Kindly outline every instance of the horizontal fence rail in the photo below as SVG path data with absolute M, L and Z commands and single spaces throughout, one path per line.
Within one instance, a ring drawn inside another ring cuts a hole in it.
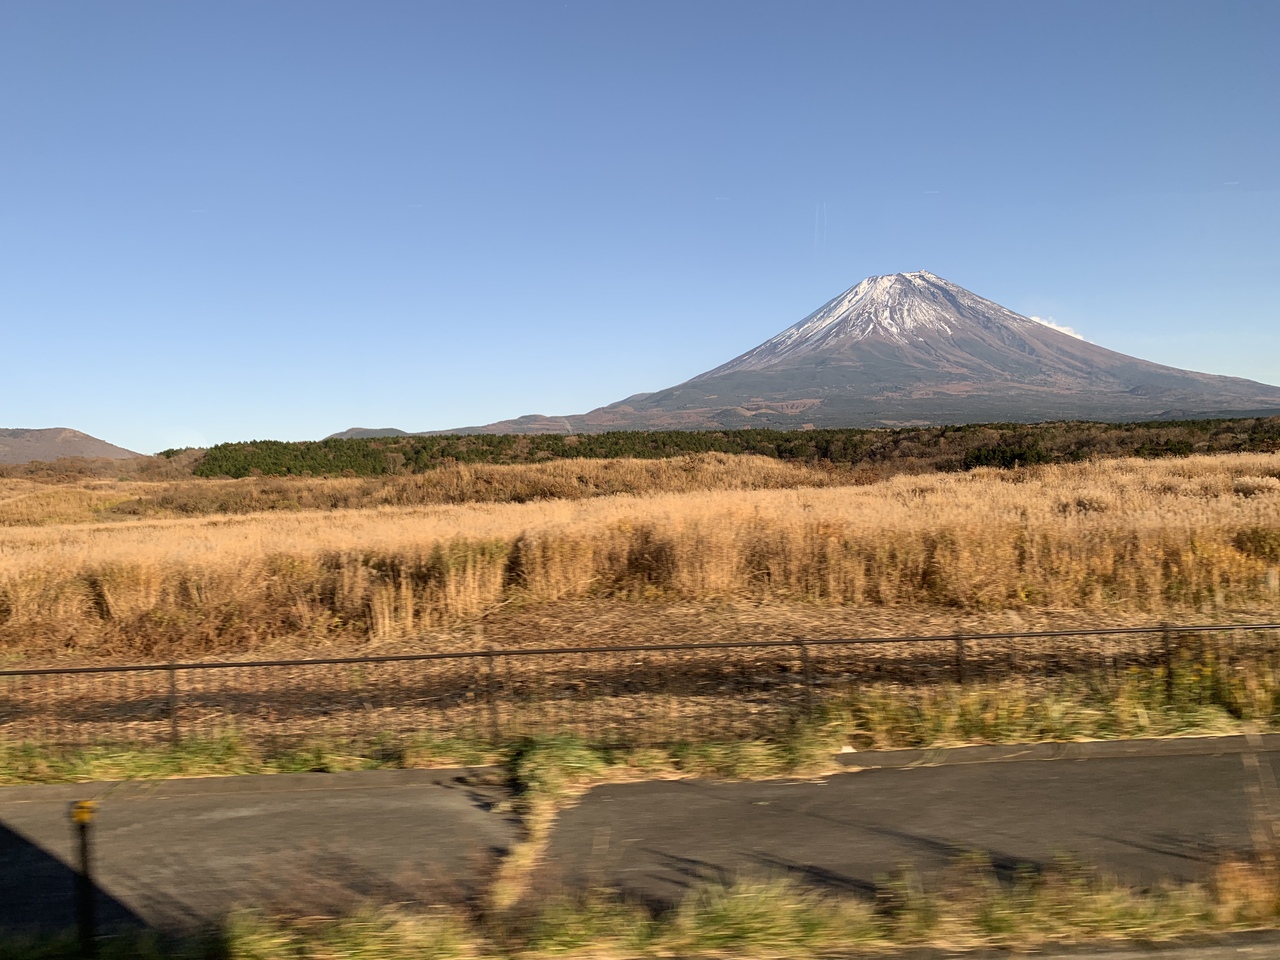
M 0 742 L 62 746 L 101 744 L 152 745 L 233 734 L 245 740 L 283 744 L 313 740 L 391 742 L 413 737 L 497 744 L 536 734 L 570 731 L 602 744 L 661 745 L 692 739 L 734 739 L 766 735 L 828 706 L 849 702 L 866 683 L 968 683 L 982 680 L 1080 675 L 1095 683 L 1116 682 L 1135 669 L 1158 679 L 1171 703 L 1180 677 L 1223 679 L 1246 668 L 1280 670 L 1280 623 L 1187 625 L 900 637 L 872 637 L 522 649 L 491 649 L 452 653 L 0 670 Z

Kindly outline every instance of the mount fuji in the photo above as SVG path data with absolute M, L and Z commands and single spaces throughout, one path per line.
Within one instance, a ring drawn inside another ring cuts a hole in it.
M 761 345 L 683 383 L 657 392 L 638 394 L 585 414 L 563 417 L 533 416 L 444 432 L 527 433 L 571 433 L 626 429 L 708 429 L 890 426 L 1004 421 L 1173 419 L 1232 413 L 1280 413 L 1280 388 L 1244 379 L 1180 370 L 1117 353 L 1010 310 L 927 271 L 868 277 Z M 383 431 L 348 431 L 341 436 L 372 435 Z

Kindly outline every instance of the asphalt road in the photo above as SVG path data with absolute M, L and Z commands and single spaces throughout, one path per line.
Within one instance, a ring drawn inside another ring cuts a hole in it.
M 518 824 L 492 807 L 507 796 L 504 787 L 478 784 L 468 771 L 442 770 L 290 775 L 139 782 L 121 785 L 0 788 L 0 931 L 63 930 L 74 926 L 73 879 L 74 848 L 67 807 L 73 799 L 100 798 L 94 828 L 98 907 L 104 930 L 123 925 L 186 931 L 214 922 L 239 905 L 309 914 L 348 910 L 361 902 L 452 902 L 475 893 L 520 834 Z
M 1124 757 L 937 765 L 854 771 L 822 779 L 748 783 L 656 782 L 597 787 L 560 818 L 543 869 L 544 885 L 607 886 L 656 903 L 669 903 L 696 884 L 745 876 L 790 876 L 831 889 L 867 894 L 894 869 L 908 863 L 927 880 L 963 856 L 977 854 L 1006 876 L 1069 855 L 1132 882 L 1202 879 L 1220 858 L 1249 849 L 1259 774 L 1239 751 L 1217 755 Z M 238 904 L 296 913 L 343 911 L 362 901 L 453 903 L 482 889 L 502 854 L 520 838 L 519 825 L 503 812 L 507 795 L 496 775 L 457 770 L 368 772 L 0 789 L 0 931 L 67 928 L 73 921 L 69 801 L 98 796 L 96 867 L 104 926 L 126 924 L 184 931 L 218 919 Z M 1278 751 L 1261 754 L 1263 772 L 1280 758 Z
M 976 854 L 1006 878 L 1021 870 L 1039 870 L 1066 856 L 1133 884 L 1204 879 L 1222 857 L 1247 851 L 1251 845 L 1251 787 L 1259 781 L 1243 755 L 1139 757 L 932 766 L 865 770 L 820 779 L 729 784 L 694 781 L 650 782 L 599 787 L 561 817 L 549 851 L 543 882 L 549 886 L 605 886 L 654 903 L 671 903 L 690 887 L 742 877 L 793 877 L 831 889 L 867 895 L 898 868 L 908 864 L 926 880 Z M 1264 770 L 1280 753 L 1264 753 Z

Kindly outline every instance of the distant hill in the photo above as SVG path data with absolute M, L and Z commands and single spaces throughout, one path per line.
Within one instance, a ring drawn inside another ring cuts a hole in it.
M 130 459 L 142 455 L 106 442 L 81 432 L 66 428 L 49 428 L 45 429 L 0 429 L 0 464 L 22 464 L 34 461 L 50 461 L 65 458 Z
M 370 428 L 354 427 L 331 435 L 325 439 L 363 439 L 383 437 L 408 436 L 408 432 L 394 428 Z
M 751 350 L 684 383 L 652 393 L 640 393 L 584 414 L 554 417 L 535 415 L 448 431 L 452 433 L 578 434 L 620 430 L 788 429 L 1075 420 L 1118 422 L 1280 412 L 1280 387 L 1243 379 L 1182 370 L 1117 353 L 1016 313 L 927 271 L 868 278 L 853 286 L 799 322 Z

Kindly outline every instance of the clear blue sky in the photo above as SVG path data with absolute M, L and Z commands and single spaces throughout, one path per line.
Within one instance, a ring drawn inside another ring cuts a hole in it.
M 695 0 L 452 2 L 4 0 L 0 15 L 0 427 L 72 426 L 140 451 L 247 438 L 312 439 L 353 425 L 437 429 L 533 413 L 569 414 L 685 380 L 766 339 L 865 276 L 925 268 L 1021 312 L 1052 318 L 1104 346 L 1174 365 L 1280 383 L 1280 2 L 1253 2 L 906 2 Z

